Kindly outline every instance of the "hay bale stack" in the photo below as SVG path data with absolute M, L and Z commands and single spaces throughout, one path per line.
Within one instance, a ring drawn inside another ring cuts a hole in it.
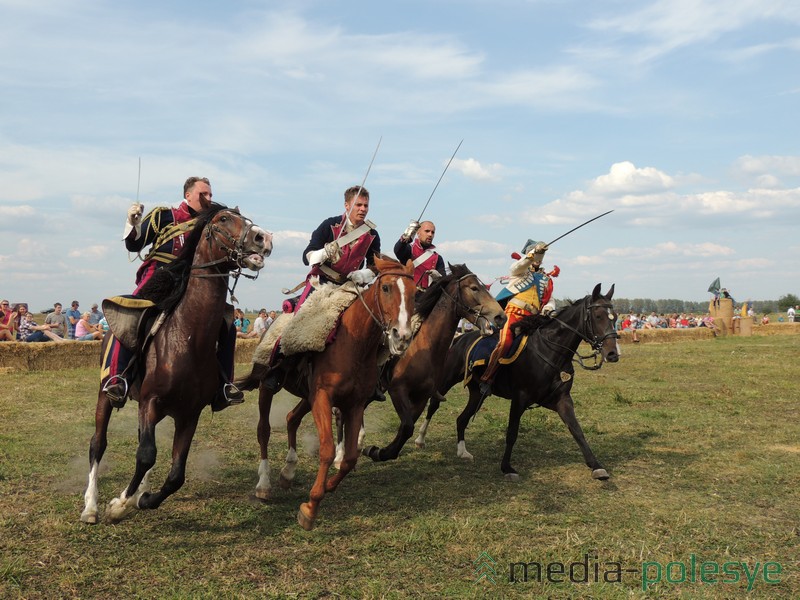
M 21 371 L 45 371 L 89 367 L 100 367 L 101 359 L 101 341 L 96 341 L 59 343 L 53 342 L 31 343 L 7 342 L 0 343 L 0 372 Z M 257 339 L 238 339 L 236 344 L 235 363 L 250 363 L 258 341 Z
M 640 329 L 636 331 L 637 336 L 641 343 L 665 343 L 688 340 L 710 339 L 714 337 L 713 331 L 705 327 L 697 327 L 693 328 L 673 329 Z M 620 343 L 632 343 L 632 332 L 628 330 L 620 332 Z

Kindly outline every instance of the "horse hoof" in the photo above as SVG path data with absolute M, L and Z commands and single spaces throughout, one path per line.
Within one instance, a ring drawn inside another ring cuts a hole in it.
M 504 478 L 508 481 L 514 482 L 518 482 L 520 479 L 520 477 L 518 473 L 505 473 Z
M 463 460 L 472 461 L 474 460 L 474 456 L 470 453 L 465 450 L 458 453 L 457 456 Z
M 592 471 L 592 478 L 600 480 L 608 480 L 610 476 L 605 469 L 601 468 L 600 469 L 596 469 Z
M 257 488 L 255 492 L 255 497 L 262 501 L 268 501 L 271 496 L 270 489 L 259 489 Z
M 282 474 L 279 478 L 279 485 L 281 489 L 287 490 L 291 488 L 292 486 L 292 480 L 285 478 Z
M 112 524 L 120 522 L 134 512 L 135 506 L 125 501 L 115 498 L 109 504 L 106 510 L 104 518 L 107 523 Z
M 94 512 L 86 512 L 82 513 L 80 518 L 83 523 L 94 525 L 98 523 L 98 519 L 97 512 L 93 511 Z
M 310 511 L 307 507 L 306 503 L 300 505 L 300 509 L 298 510 L 297 519 L 299 524 L 303 529 L 307 531 L 311 531 L 314 527 L 315 519 L 310 515 Z
M 416 448 L 420 449 L 424 449 L 426 446 L 426 444 L 424 440 L 418 440 L 415 440 L 415 444 Z

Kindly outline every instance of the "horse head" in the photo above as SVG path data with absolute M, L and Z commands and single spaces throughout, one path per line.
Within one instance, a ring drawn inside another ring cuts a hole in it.
M 222 208 L 209 219 L 204 229 L 205 239 L 210 242 L 210 252 L 209 261 L 227 271 L 246 269 L 253 271 L 259 271 L 264 265 L 264 258 L 270 255 L 272 250 L 272 234 L 260 228 L 249 219 L 241 215 L 238 208 Z
M 377 314 L 371 313 L 373 317 L 384 330 L 385 343 L 392 355 L 400 355 L 407 349 L 412 338 L 410 320 L 414 310 L 414 303 L 415 289 L 413 275 L 414 268 L 411 260 L 404 266 L 400 263 L 387 257 L 381 256 L 375 256 L 375 265 L 378 271 L 377 277 L 368 290 L 372 293 L 373 299 L 370 303 L 376 308 Z
M 586 320 L 587 324 L 589 341 L 595 351 L 600 353 L 601 361 L 617 362 L 619 358 L 618 336 L 615 325 L 617 317 L 611 302 L 614 291 L 614 283 L 605 295 L 601 295 L 601 284 L 597 283 L 588 301 Z
M 460 316 L 466 319 L 478 328 L 482 335 L 491 335 L 493 329 L 501 329 L 507 320 L 504 310 L 489 292 L 485 284 L 464 265 L 456 265 L 448 264 L 455 284 L 455 294 L 448 294 L 454 298 Z

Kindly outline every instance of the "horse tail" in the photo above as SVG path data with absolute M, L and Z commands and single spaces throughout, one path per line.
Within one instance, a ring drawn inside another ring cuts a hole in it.
M 256 389 L 265 378 L 270 368 L 266 365 L 258 363 L 253 363 L 252 369 L 250 373 L 234 381 L 234 383 L 241 391 L 250 391 Z

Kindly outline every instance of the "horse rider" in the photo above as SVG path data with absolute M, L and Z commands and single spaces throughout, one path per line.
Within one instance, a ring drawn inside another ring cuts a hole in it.
M 361 285 L 370 283 L 376 275 L 367 267 L 374 265 L 375 255 L 380 253 L 380 238 L 374 224 L 366 218 L 369 210 L 370 191 L 361 186 L 351 186 L 344 191 L 344 214 L 327 218 L 312 232 L 309 244 L 302 253 L 303 263 L 311 267 L 306 279 L 305 287 L 293 308 L 293 312 L 297 312 L 308 297 L 314 291 L 316 282 L 341 285 L 350 280 Z M 277 392 L 281 384 L 279 375 L 273 373 L 266 378 L 264 382 L 267 388 Z
M 505 304 L 507 320 L 500 333 L 498 342 L 491 355 L 481 380 L 480 391 L 484 397 L 491 395 L 491 386 L 501 358 L 507 354 L 513 342 L 513 325 L 526 316 L 538 314 L 547 315 L 556 308 L 552 299 L 553 283 L 552 278 L 557 277 L 560 271 L 556 265 L 550 273 L 545 272 L 541 266 L 547 247 L 545 243 L 533 241 L 529 239 L 523 247 L 522 257 L 511 264 L 508 283 L 496 298 L 501 305 Z
M 213 196 L 208 178 L 189 177 L 184 184 L 184 201 L 176 208 L 156 207 L 142 218 L 144 205 L 136 202 L 129 208 L 123 234 L 123 240 L 128 251 L 139 253 L 146 247 L 150 248 L 136 274 L 136 296 L 158 268 L 173 261 L 183 249 L 186 237 L 194 228 L 197 214 L 211 206 Z M 124 406 L 129 389 L 126 369 L 134 355 L 112 337 L 104 358 L 105 367 L 102 376 L 109 376 L 103 389 L 112 405 L 117 408 Z M 244 399 L 243 393 L 232 384 L 236 335 L 233 326 L 220 332 L 217 354 L 225 379 L 212 404 L 212 410 L 219 411 L 233 404 L 241 404 Z
M 436 230 L 434 223 L 430 221 L 411 221 L 409 225 L 394 246 L 394 252 L 399 261 L 404 264 L 410 259 L 414 265 L 414 279 L 419 293 L 425 291 L 433 282 L 446 274 L 443 258 L 436 252 L 433 243 Z
M 343 284 L 349 279 L 360 284 L 369 283 L 375 276 L 367 267 L 373 265 L 375 255 L 380 253 L 380 238 L 374 224 L 366 219 L 369 208 L 369 191 L 361 186 L 353 186 L 344 191 L 344 214 L 325 219 L 313 232 L 309 243 L 303 252 L 302 257 L 304 264 L 312 267 L 306 278 L 306 286 L 295 307 L 295 313 L 313 290 L 312 279 L 318 278 L 320 284 L 325 283 Z

